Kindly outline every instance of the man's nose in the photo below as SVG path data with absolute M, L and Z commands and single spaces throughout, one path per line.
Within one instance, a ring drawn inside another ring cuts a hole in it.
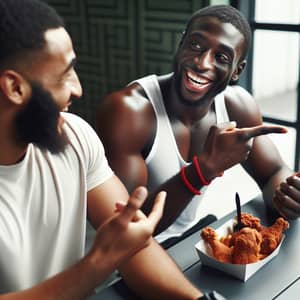
M 76 72 L 74 72 L 74 75 L 72 79 L 71 86 L 71 93 L 73 97 L 80 98 L 82 95 L 82 87 L 80 81 Z
M 206 70 L 214 67 L 214 58 L 213 54 L 211 50 L 207 50 L 202 52 L 197 56 L 195 58 L 195 62 L 198 68 L 198 69 L 202 70 Z

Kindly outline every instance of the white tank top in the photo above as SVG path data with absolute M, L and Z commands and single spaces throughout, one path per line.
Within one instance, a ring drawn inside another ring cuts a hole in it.
M 148 169 L 148 187 L 151 191 L 179 172 L 182 166 L 190 163 L 185 161 L 184 161 L 179 152 L 171 125 L 165 109 L 164 103 L 157 77 L 156 75 L 151 75 L 134 81 L 141 85 L 153 107 L 155 112 L 157 123 L 157 129 L 153 145 L 145 161 Z M 205 194 L 204 192 L 206 187 L 201 189 L 202 194 L 194 197 L 171 226 L 155 237 L 159 243 L 171 237 L 179 236 L 200 220 L 197 217 L 197 210 L 199 205 Z M 229 119 L 225 105 L 223 92 L 215 97 L 215 107 L 217 123 L 221 123 L 229 121 Z

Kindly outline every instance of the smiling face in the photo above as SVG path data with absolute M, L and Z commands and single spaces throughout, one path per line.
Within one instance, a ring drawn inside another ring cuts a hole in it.
M 71 40 L 69 35 L 64 28 L 60 28 L 47 30 L 45 34 L 45 38 L 46 44 L 43 50 L 38 53 L 30 68 L 30 74 L 27 70 L 26 76 L 29 81 L 37 83 L 51 94 L 55 102 L 59 107 L 61 111 L 67 111 L 73 98 L 80 98 L 82 94 L 82 89 L 77 75 L 74 69 L 76 58 Z
M 82 89 L 75 71 L 74 66 L 76 60 L 71 41 L 69 36 L 63 28 L 48 30 L 45 34 L 46 45 L 44 49 L 35 54 L 36 59 L 24 64 L 22 69 L 22 73 L 31 86 L 31 94 L 25 104 L 16 116 L 16 128 L 20 141 L 24 143 L 33 143 L 42 148 L 47 149 L 55 153 L 62 151 L 67 144 L 67 140 L 61 129 L 63 121 L 60 115 L 60 111 L 67 111 L 73 97 L 80 97 L 82 93 Z
M 199 105 L 214 98 L 219 93 L 224 90 L 231 80 L 237 80 L 245 65 L 245 61 L 239 62 L 242 55 L 244 36 L 231 24 L 222 22 L 216 18 L 207 16 L 195 18 L 189 27 L 176 54 L 174 66 L 175 84 L 178 94 L 182 102 L 192 105 Z

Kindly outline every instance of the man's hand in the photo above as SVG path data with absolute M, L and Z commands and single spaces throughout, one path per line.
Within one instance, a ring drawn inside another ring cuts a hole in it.
M 299 172 L 287 178 L 285 182 L 282 182 L 275 192 L 273 200 L 274 205 L 278 212 L 284 217 L 288 219 L 295 219 L 300 217 L 300 172 Z
M 116 206 L 117 215 L 111 218 L 101 225 L 97 231 L 95 241 L 90 253 L 94 253 L 100 251 L 103 263 L 103 257 L 108 259 L 105 263 L 110 263 L 114 265 L 113 268 L 115 268 L 127 258 L 131 256 L 143 248 L 146 247 L 154 231 L 154 230 L 162 215 L 166 194 L 165 192 L 161 192 L 156 196 L 154 205 L 148 217 L 143 214 L 141 210 L 139 210 L 147 196 L 147 190 L 143 187 L 139 187 L 133 192 L 128 201 L 127 205 L 119 203 Z
M 207 180 L 212 179 L 231 167 L 246 160 L 251 152 L 252 143 L 254 138 L 258 136 L 273 133 L 285 133 L 287 132 L 286 128 L 279 126 L 271 126 L 263 125 L 246 128 L 236 128 L 236 122 L 227 122 L 229 123 L 224 123 L 217 126 L 212 126 L 209 132 L 204 146 L 204 150 L 201 156 L 202 161 L 199 162 L 201 166 L 205 165 L 205 176 Z

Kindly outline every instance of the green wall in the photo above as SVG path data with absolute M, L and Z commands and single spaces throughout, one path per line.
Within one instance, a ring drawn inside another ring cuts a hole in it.
M 77 69 L 84 91 L 83 98 L 73 104 L 72 111 L 80 115 L 93 125 L 95 108 L 104 95 L 125 85 L 134 79 L 150 73 L 163 74 L 171 71 L 172 58 L 185 24 L 191 13 L 200 8 L 209 4 L 209 0 L 44 0 L 55 8 L 64 17 L 68 29 L 73 39 L 74 47 L 77 53 L 78 59 Z M 225 4 L 229 1 L 217 1 Z

